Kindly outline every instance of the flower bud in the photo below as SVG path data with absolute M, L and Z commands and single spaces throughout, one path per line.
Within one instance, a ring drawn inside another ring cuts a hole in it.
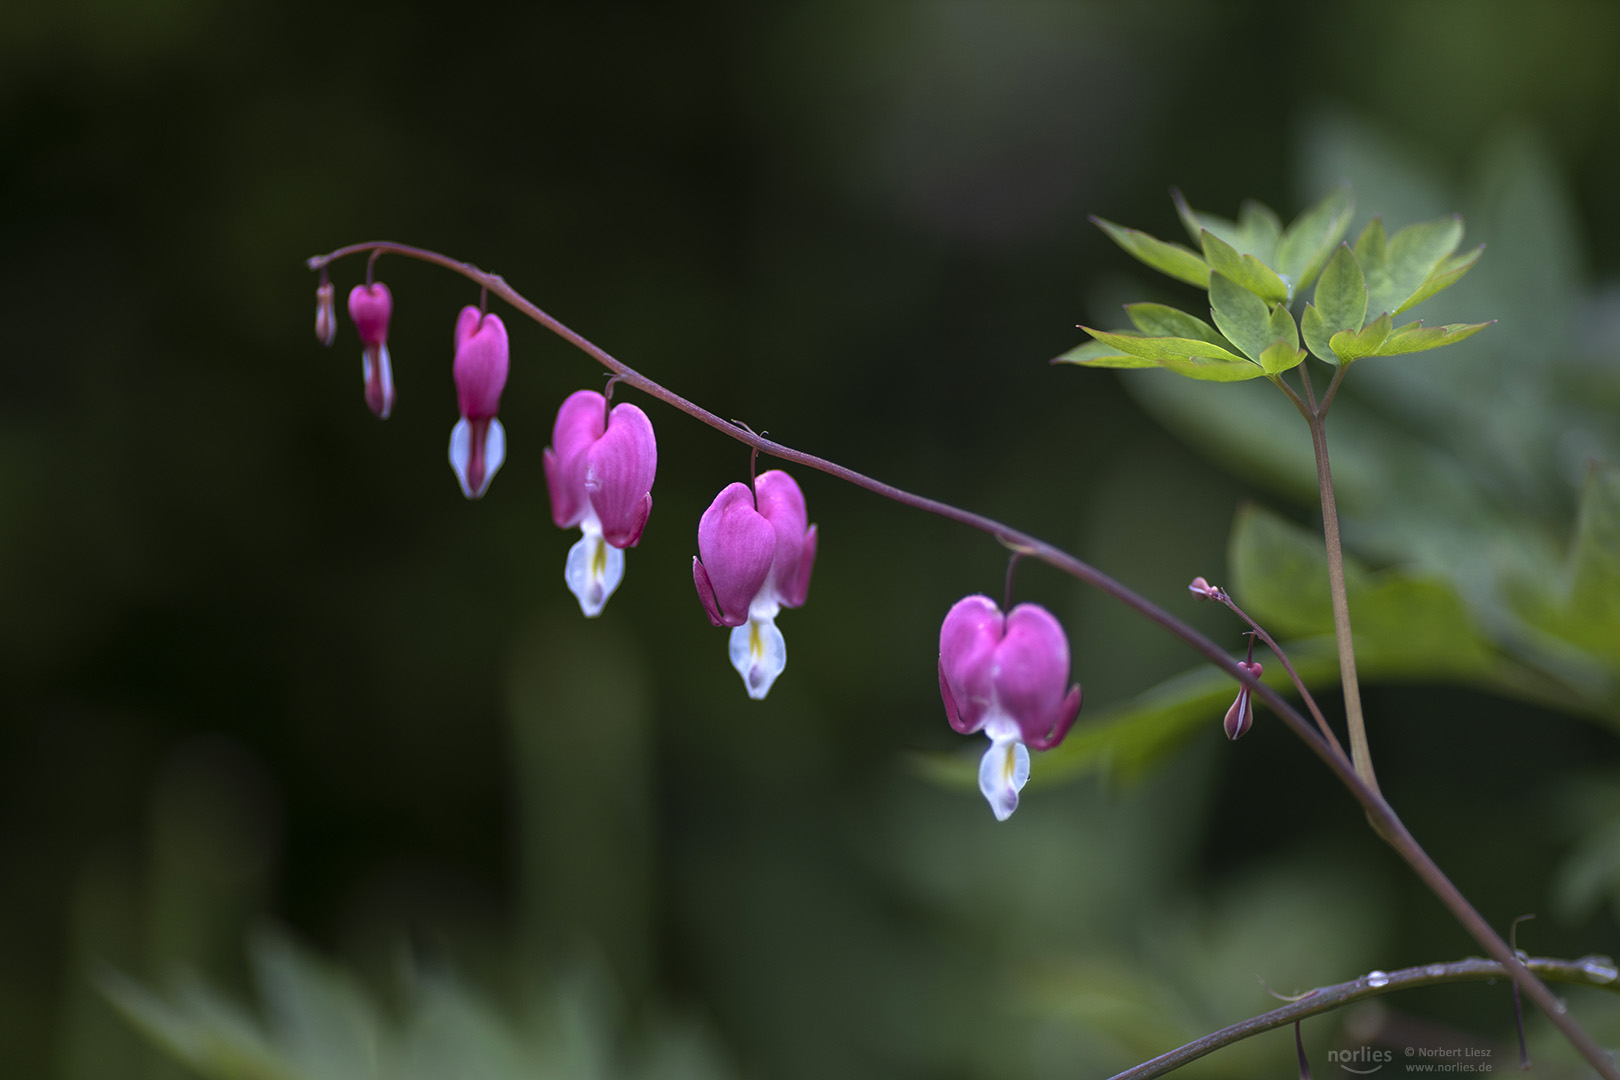
M 329 347 L 334 343 L 337 330 L 337 319 L 335 311 L 335 287 L 328 281 L 323 280 L 317 287 L 317 311 L 315 323 L 315 333 L 318 340 L 324 345 Z
M 1235 700 L 1225 715 L 1223 722 L 1223 729 L 1228 739 L 1234 741 L 1246 733 L 1252 727 L 1254 718 L 1251 688 L 1246 684 L 1242 684 Z M 1263 673 L 1263 665 L 1257 661 L 1238 661 L 1237 666 L 1257 678 Z
M 349 295 L 348 308 L 363 345 L 363 372 L 366 404 L 377 417 L 386 419 L 390 414 L 396 398 L 387 341 L 387 335 L 392 309 L 391 293 L 381 282 L 353 287 Z
M 453 373 L 461 418 L 452 431 L 448 457 L 466 498 L 481 498 L 504 461 L 506 450 L 505 432 L 496 415 L 509 368 L 509 343 L 504 325 L 497 315 L 484 313 L 470 305 L 460 312 L 454 336 L 456 345 Z

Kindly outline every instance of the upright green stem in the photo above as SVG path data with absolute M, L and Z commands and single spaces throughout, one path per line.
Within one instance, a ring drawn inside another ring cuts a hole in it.
M 1311 432 L 1324 525 L 1325 544 L 1328 563 L 1330 592 L 1352 762 L 1357 775 L 1374 793 L 1379 790 L 1371 760 L 1360 699 L 1337 510 L 1325 430 L 1325 412 L 1344 374 L 1342 368 L 1336 374 L 1328 395 L 1318 409 L 1311 379 L 1302 371 L 1306 408 L 1302 410 Z

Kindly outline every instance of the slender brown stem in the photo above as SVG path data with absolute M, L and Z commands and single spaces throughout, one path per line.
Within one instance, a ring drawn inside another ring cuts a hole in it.
M 1322 409 L 1317 407 L 1309 378 L 1305 380 L 1306 400 L 1310 408 L 1307 417 L 1316 463 L 1329 574 L 1330 593 L 1352 762 L 1359 778 L 1376 793 L 1378 787 L 1371 759 L 1362 710 L 1344 572 L 1344 561 Z M 1340 376 L 1336 376 L 1330 389 L 1336 390 Z
M 1340 364 L 1336 369 L 1334 375 L 1317 411 L 1317 415 L 1324 419 L 1343 381 L 1348 365 Z
M 1374 787 L 1362 781 L 1351 764 L 1315 735 L 1310 723 L 1280 694 L 1243 669 L 1210 639 L 1119 582 L 1076 557 L 1037 538 L 979 514 L 898 489 L 830 461 L 761 437 L 742 426 L 725 420 L 641 375 L 534 305 L 497 276 L 438 253 L 391 242 L 371 242 L 347 246 L 307 260 L 308 267 L 315 271 L 342 257 L 363 252 L 384 251 L 441 266 L 487 288 L 493 294 L 592 357 L 634 387 L 742 443 L 781 460 L 818 470 L 894 501 L 985 532 L 1107 594 L 1168 631 L 1226 673 L 1251 688 L 1327 766 L 1361 804 L 1375 827 L 1489 954 L 1494 957 L 1605 1080 L 1620 1080 L 1620 1072 L 1573 1018 L 1561 1011 L 1555 997 L 1520 961 L 1420 847 Z
M 1394 991 L 1441 984 L 1487 981 L 1506 975 L 1501 963 L 1475 958 L 1455 962 L 1412 967 L 1388 973 L 1379 980 L 1376 973 L 1336 985 L 1316 989 L 1278 1008 L 1222 1029 L 1114 1076 L 1111 1080 L 1151 1080 L 1210 1053 L 1254 1035 L 1288 1025 L 1350 1003 Z M 1546 980 L 1590 986 L 1620 992 L 1613 965 L 1604 958 L 1591 957 L 1578 960 L 1528 958 L 1524 965 Z

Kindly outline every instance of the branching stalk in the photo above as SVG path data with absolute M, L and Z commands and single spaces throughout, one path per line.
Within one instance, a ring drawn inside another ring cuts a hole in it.
M 1440 984 L 1487 981 L 1503 977 L 1506 973 L 1500 963 L 1475 958 L 1448 963 L 1413 967 L 1392 972 L 1379 979 L 1368 976 L 1311 991 L 1281 1007 L 1217 1031 L 1113 1076 L 1112 1080 L 1149 1080 L 1166 1074 L 1212 1052 L 1242 1040 L 1354 1002 L 1390 992 Z M 1527 958 L 1524 964 L 1544 980 L 1596 987 L 1620 993 L 1620 984 L 1611 961 L 1606 958 L 1591 957 L 1578 960 Z
M 1421 848 L 1374 786 L 1362 780 L 1350 762 L 1317 735 L 1310 722 L 1279 693 L 1242 668 L 1211 639 L 1088 563 L 1035 537 L 984 516 L 899 489 L 822 458 L 761 437 L 706 410 L 635 371 L 534 305 L 498 276 L 432 251 L 390 242 L 368 242 L 344 247 L 306 262 L 315 271 L 346 255 L 377 252 L 396 254 L 443 267 L 475 283 L 578 348 L 632 386 L 740 442 L 773 457 L 826 473 L 896 502 L 975 528 L 1109 595 L 1177 637 L 1224 672 L 1251 688 L 1333 772 L 1363 807 L 1375 830 L 1401 855 L 1436 896 L 1605 1080 L 1620 1080 L 1620 1070 L 1578 1023 L 1564 1012 L 1551 992 L 1518 958 Z

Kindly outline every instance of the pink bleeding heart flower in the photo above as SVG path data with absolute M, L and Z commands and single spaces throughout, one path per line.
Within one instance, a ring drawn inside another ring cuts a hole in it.
M 800 607 L 806 599 L 818 542 L 817 528 L 808 525 L 803 495 L 795 481 L 781 470 L 770 470 L 757 476 L 753 487 L 735 482 L 723 490 L 700 519 L 698 534 L 699 555 L 693 559 L 693 582 L 710 622 L 717 627 L 732 627 L 728 652 L 752 699 L 763 699 L 785 666 L 785 640 L 773 621 L 782 607 Z
M 366 404 L 377 417 L 386 419 L 390 414 L 396 398 L 390 358 L 386 342 L 392 307 L 391 293 L 381 282 L 354 287 L 348 298 L 348 309 L 363 344 L 363 372 Z M 321 329 L 317 319 L 317 333 Z
M 452 430 L 448 458 L 467 499 L 481 498 L 507 455 L 504 428 L 496 417 L 509 366 L 509 347 L 506 329 L 499 316 L 483 312 L 470 305 L 460 312 L 454 334 L 456 348 L 453 369 L 461 418 Z
M 1082 705 L 1082 691 L 1077 683 L 1069 687 L 1070 661 L 1067 639 L 1059 622 L 1044 608 L 1021 603 L 1005 616 L 990 598 L 977 594 L 958 601 L 947 614 L 940 633 L 939 684 L 949 723 L 961 735 L 983 731 L 992 741 L 980 764 L 979 785 L 997 820 L 1006 820 L 1018 806 L 1018 793 L 1029 778 L 1029 747 L 1042 751 L 1056 747 L 1068 733 Z
M 1225 715 L 1223 722 L 1223 729 L 1228 739 L 1234 741 L 1246 733 L 1253 725 L 1254 716 L 1251 687 L 1243 683 L 1240 688 L 1236 699 Z M 1263 673 L 1263 665 L 1257 661 L 1238 661 L 1236 666 L 1258 678 Z
M 337 331 L 337 318 L 335 310 L 335 287 L 328 281 L 322 280 L 317 287 L 317 313 L 315 323 L 315 333 L 318 340 L 324 345 L 329 347 L 334 343 Z
M 637 546 L 653 505 L 650 490 L 656 474 L 657 450 L 652 424 L 644 412 L 632 403 L 609 407 L 603 394 L 584 389 L 570 395 L 559 409 L 551 445 L 544 453 L 543 462 L 554 520 L 560 528 L 581 527 L 582 537 L 570 550 L 565 565 L 565 581 L 587 617 L 596 617 L 622 580 L 624 564 L 623 548 Z

